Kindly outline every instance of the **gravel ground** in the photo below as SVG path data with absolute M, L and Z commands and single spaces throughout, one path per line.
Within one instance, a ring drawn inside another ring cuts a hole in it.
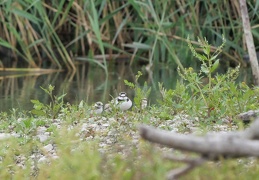
M 82 141 L 97 140 L 99 143 L 99 149 L 100 153 L 106 153 L 110 151 L 116 151 L 122 154 L 126 153 L 130 150 L 129 146 L 125 147 L 125 138 L 127 143 L 131 143 L 131 147 L 137 147 L 140 139 L 136 126 L 136 123 L 129 123 L 129 118 L 109 118 L 101 116 L 96 116 L 88 119 L 84 119 L 77 122 L 72 125 L 67 125 L 60 119 L 56 119 L 51 122 L 51 125 L 56 127 L 57 131 L 65 126 L 68 132 L 74 129 L 78 130 L 77 137 L 78 135 L 78 140 Z M 59 158 L 57 154 L 57 148 L 55 144 L 51 141 L 51 138 L 53 133 L 48 131 L 46 126 L 37 126 L 36 136 L 33 137 L 42 143 L 42 148 L 38 151 L 27 157 L 20 155 L 16 157 L 16 164 L 24 169 L 26 160 L 30 159 L 32 163 L 49 163 L 51 159 L 55 159 Z M 161 120 L 158 118 L 151 118 L 149 123 L 158 128 L 165 129 L 170 131 L 175 132 L 187 134 L 192 133 L 196 134 L 200 134 L 205 133 L 197 126 L 199 119 L 197 118 L 190 118 L 186 115 L 175 115 L 174 119 L 168 120 Z M 226 131 L 233 130 L 237 129 L 237 126 L 231 126 L 231 130 L 227 121 L 223 121 L 222 125 L 214 124 L 212 128 L 215 131 Z M 5 139 L 13 136 L 18 138 L 22 135 L 15 133 L 0 133 L 0 139 Z M 22 121 L 24 119 L 18 119 L 18 121 Z

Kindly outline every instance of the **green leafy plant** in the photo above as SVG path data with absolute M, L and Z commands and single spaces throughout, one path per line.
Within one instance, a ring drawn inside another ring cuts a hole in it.
M 220 63 L 218 57 L 223 48 L 226 41 L 223 36 L 223 41 L 221 45 L 212 51 L 211 46 L 206 39 L 203 41 L 198 38 L 199 45 L 199 49 L 202 49 L 202 53 L 197 52 L 195 47 L 192 45 L 190 40 L 188 41 L 188 45 L 194 57 L 196 57 L 201 63 L 201 68 L 199 71 L 195 71 L 192 67 L 182 69 L 178 68 L 178 74 L 181 76 L 182 80 L 178 81 L 175 90 L 166 90 L 161 83 L 159 85 L 159 89 L 163 99 L 158 103 L 171 107 L 177 113 L 184 113 L 192 115 L 194 117 L 201 117 L 207 120 L 223 119 L 223 117 L 228 118 L 231 120 L 235 119 L 235 114 L 252 109 L 259 105 L 257 89 L 252 89 L 243 82 L 238 84 L 236 80 L 239 74 L 239 66 L 233 69 L 229 68 L 227 72 L 222 74 L 216 73 L 216 71 Z
M 57 97 L 58 96 L 53 95 L 54 86 L 50 85 L 49 84 L 48 89 L 46 89 L 42 87 L 40 88 L 46 93 L 50 96 L 51 101 L 49 105 L 46 105 L 42 103 L 38 100 L 32 100 L 30 101 L 34 104 L 33 108 L 35 108 L 31 111 L 32 113 L 33 114 L 39 116 L 45 116 L 53 119 L 57 117 L 57 116 L 64 104 L 63 99 L 66 94 L 63 94 Z
M 223 41 L 221 45 L 218 47 L 216 49 L 212 54 L 211 49 L 211 47 L 207 40 L 201 41 L 201 40 L 202 39 L 198 38 L 199 45 L 203 52 L 204 53 L 198 53 L 193 46 L 188 36 L 187 40 L 188 44 L 188 48 L 189 47 L 191 51 L 193 56 L 197 58 L 202 63 L 201 65 L 201 69 L 199 74 L 200 76 L 203 72 L 208 78 L 208 88 L 211 89 L 212 77 L 212 73 L 217 69 L 219 65 L 219 61 L 218 57 L 220 53 L 221 53 L 223 48 L 226 43 L 226 40 L 223 35 L 222 39 Z
M 214 110 L 221 107 L 219 107 L 222 103 L 222 96 L 225 92 L 230 83 L 233 83 L 238 76 L 239 66 L 233 70 L 229 70 L 226 74 L 221 75 L 217 74 L 214 79 L 213 74 L 219 65 L 219 61 L 218 57 L 222 50 L 226 42 L 226 41 L 223 35 L 223 41 L 221 45 L 217 47 L 215 51 L 211 52 L 211 47 L 206 39 L 202 42 L 198 37 L 199 46 L 202 50 L 203 53 L 198 53 L 193 46 L 188 37 L 188 45 L 194 57 L 196 57 L 201 63 L 201 68 L 199 72 L 195 72 L 192 68 L 185 69 L 182 74 L 179 68 L 178 71 L 181 77 L 189 83 L 187 86 L 190 90 L 193 96 L 192 100 L 197 99 L 198 101 L 202 100 L 203 104 L 201 107 L 202 109 L 204 106 L 205 111 L 207 111 L 207 117 L 210 117 L 212 111 L 217 112 Z M 202 79 L 206 78 L 208 82 L 203 84 Z
M 157 100 L 161 107 L 162 106 L 166 106 L 171 108 L 171 112 L 176 113 L 182 113 L 187 110 L 189 110 L 192 108 L 190 107 L 195 107 L 194 105 L 195 101 L 192 101 L 192 97 L 188 91 L 186 85 L 177 81 L 177 83 L 175 89 L 170 89 L 168 90 L 164 88 L 162 83 L 160 83 L 158 84 L 159 90 L 161 94 L 162 98 Z
M 135 84 L 126 80 L 124 80 L 124 83 L 131 88 L 134 89 L 135 93 L 134 101 L 135 105 L 137 108 L 138 109 L 142 109 L 142 104 L 143 100 L 148 98 L 150 94 L 151 90 L 151 87 L 148 87 L 147 83 L 145 82 L 144 81 L 144 85 L 142 89 L 138 83 L 139 78 L 143 75 L 142 74 L 139 70 L 138 73 L 135 77 L 135 82 L 136 82 Z

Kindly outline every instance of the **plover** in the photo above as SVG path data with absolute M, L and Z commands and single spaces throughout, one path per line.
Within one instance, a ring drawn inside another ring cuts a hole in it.
M 117 106 L 122 110 L 124 111 L 130 109 L 132 105 L 132 101 L 128 98 L 126 93 L 125 92 L 121 92 L 117 98 L 116 97 L 115 102 L 116 106 Z
M 142 98 L 141 103 L 141 108 L 142 110 L 146 108 L 148 103 L 147 98 Z
M 93 108 L 92 112 L 91 110 L 92 114 L 101 114 L 103 111 L 103 103 L 101 102 L 96 102 L 93 107 Z
M 114 100 L 111 100 L 110 102 L 104 105 L 104 111 L 106 112 L 110 112 L 108 113 L 112 112 L 114 105 Z

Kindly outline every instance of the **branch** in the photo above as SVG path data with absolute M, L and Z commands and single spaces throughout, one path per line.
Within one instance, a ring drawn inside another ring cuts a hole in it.
M 237 116 L 238 118 L 245 122 L 250 122 L 250 121 L 255 119 L 258 115 L 259 114 L 259 110 L 250 110 L 250 111 L 242 113 L 241 113 L 238 115 Z
M 161 130 L 158 130 L 154 128 L 142 125 L 140 128 L 140 133 L 141 137 L 151 142 L 158 143 L 172 148 L 199 153 L 206 157 L 212 159 L 216 158 L 220 156 L 227 157 L 238 157 L 251 156 L 255 156 L 259 157 L 259 141 L 250 140 L 244 138 L 253 138 L 251 139 L 257 138 L 259 133 L 251 133 L 250 131 L 246 131 L 242 133 L 237 132 L 232 134 L 231 132 L 227 133 L 209 134 L 204 137 L 200 137 L 192 135 L 188 135 L 178 134 Z M 255 131 L 258 127 L 251 127 L 250 130 Z M 259 125 L 259 123 L 256 124 Z
M 183 157 L 182 158 L 173 156 L 171 155 L 167 155 L 166 158 L 172 160 L 186 163 L 188 164 L 184 167 L 175 169 L 170 171 L 167 175 L 167 179 L 170 180 L 176 179 L 192 170 L 194 168 L 201 165 L 202 164 L 207 160 L 203 158 L 201 158 L 191 159 Z
M 179 177 L 185 174 L 194 168 L 202 164 L 207 160 L 217 160 L 221 157 L 227 158 L 240 157 L 248 157 L 252 156 L 259 157 L 259 117 L 257 117 L 250 127 L 243 131 L 233 132 L 227 132 L 209 133 L 204 136 L 187 135 L 179 134 L 153 128 L 145 125 L 140 125 L 139 129 L 141 137 L 151 142 L 160 144 L 171 148 L 198 153 L 200 154 L 200 158 L 196 159 L 181 158 L 167 155 L 166 158 L 171 160 L 183 162 L 187 164 L 185 167 L 180 168 L 170 171 L 168 175 L 168 179 L 174 179 Z
M 246 0 L 239 0 L 241 13 L 243 25 L 243 27 L 246 43 L 249 55 L 252 69 L 252 73 L 254 78 L 254 81 L 255 85 L 259 85 L 259 68 L 256 54 L 253 37 L 252 35 L 250 23 L 249 16 L 246 3 Z

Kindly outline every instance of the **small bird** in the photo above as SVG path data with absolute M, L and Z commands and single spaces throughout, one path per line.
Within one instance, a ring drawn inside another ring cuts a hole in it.
M 114 100 L 111 101 L 111 102 L 104 105 L 104 111 L 109 113 L 113 111 L 112 110 L 114 105 Z
M 142 110 L 146 108 L 148 103 L 147 98 L 142 98 L 141 101 L 141 108 Z
M 92 112 L 91 110 L 92 114 L 101 114 L 103 111 L 103 103 L 101 102 L 96 102 L 93 107 L 93 108 Z
M 119 93 L 119 96 L 115 99 L 115 103 L 120 109 L 124 111 L 130 109 L 132 105 L 132 101 L 128 98 L 126 93 L 124 92 Z

